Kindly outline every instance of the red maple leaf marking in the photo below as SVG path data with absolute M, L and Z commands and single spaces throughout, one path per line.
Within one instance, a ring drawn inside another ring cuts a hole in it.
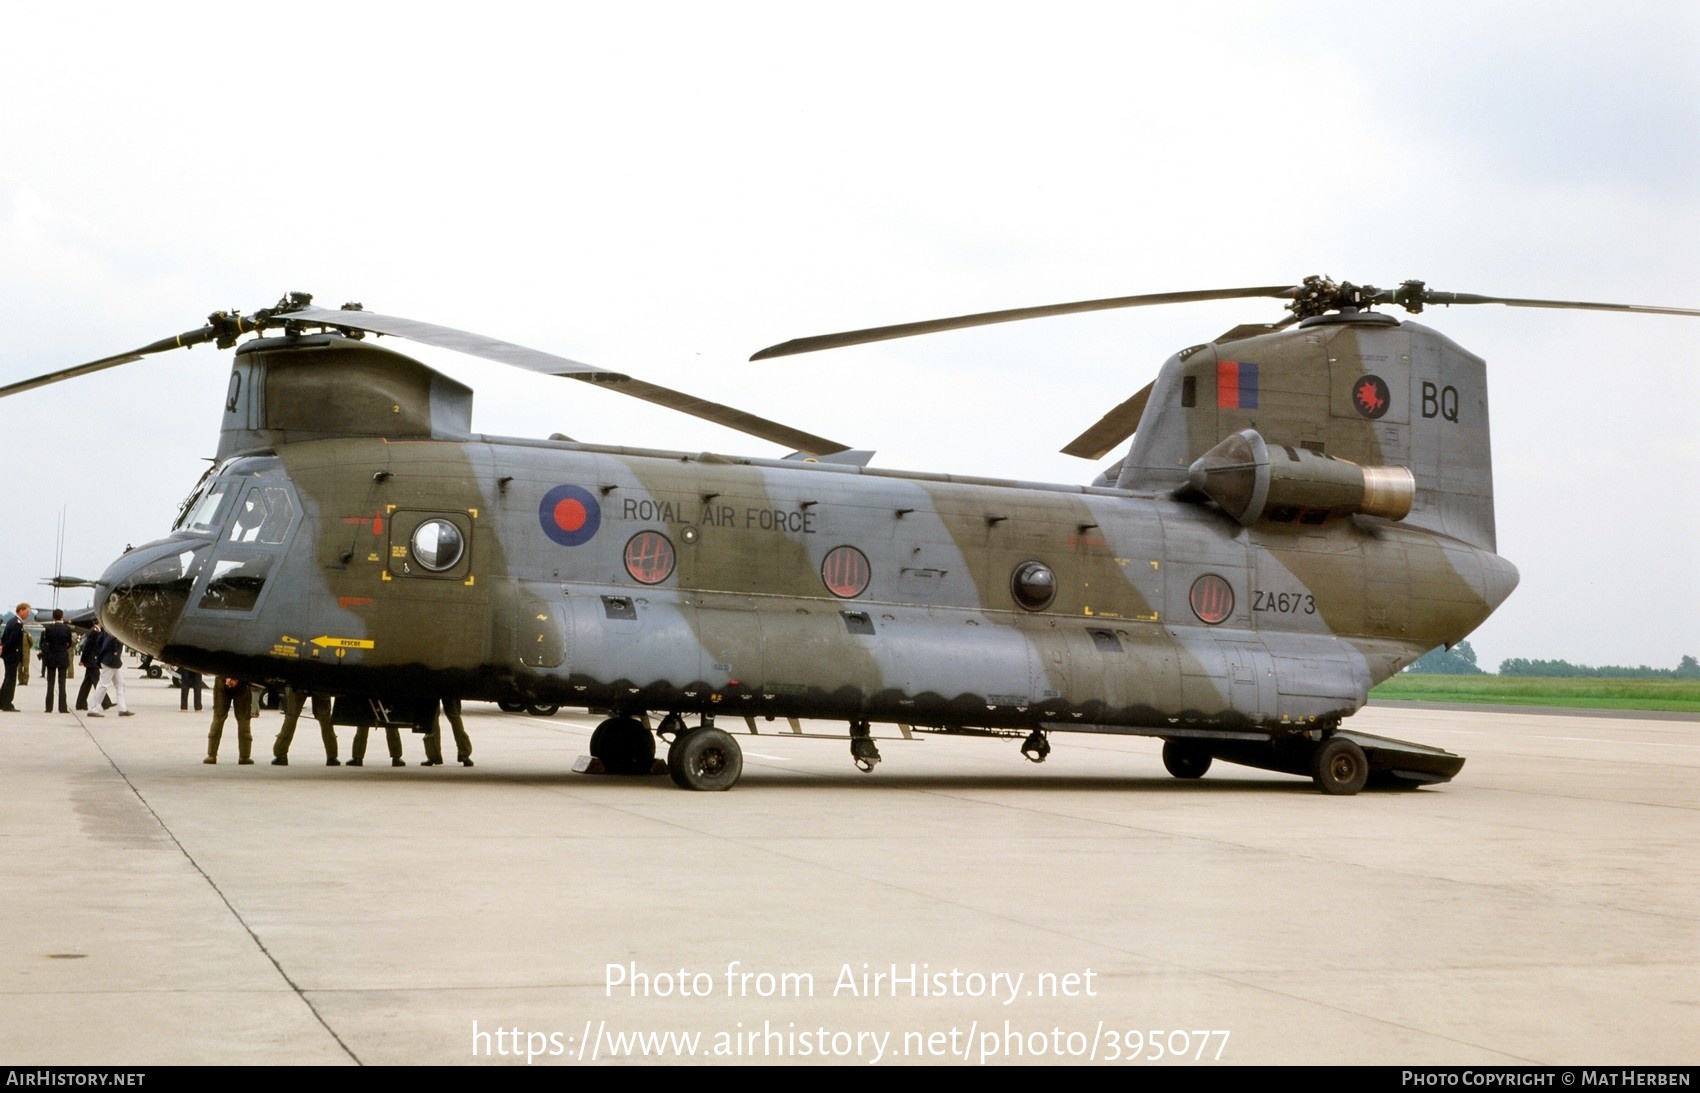
M 1367 381 L 1359 385 L 1356 391 L 1356 397 L 1359 404 L 1369 411 L 1373 412 L 1381 409 L 1384 404 L 1378 393 L 1374 384 Z

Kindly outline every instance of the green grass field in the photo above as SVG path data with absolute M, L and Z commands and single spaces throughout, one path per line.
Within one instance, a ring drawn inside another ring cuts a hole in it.
M 1535 678 L 1525 677 L 1417 675 L 1400 674 L 1371 690 L 1372 699 L 1459 703 L 1529 705 L 1581 708 L 1700 712 L 1700 681 L 1585 678 Z

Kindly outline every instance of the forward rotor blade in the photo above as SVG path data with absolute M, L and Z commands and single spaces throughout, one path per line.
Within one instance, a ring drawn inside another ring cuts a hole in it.
M 1700 310 L 1658 306 L 1574 301 L 1562 301 L 1500 297 L 1475 294 L 1446 292 L 1430 290 L 1425 293 L 1424 303 L 1437 305 L 1496 304 L 1514 307 L 1595 310 L 1633 313 L 1700 316 Z
M 360 310 L 356 311 L 308 307 L 288 312 L 287 319 L 394 336 L 491 360 L 539 373 L 556 376 L 592 374 L 614 377 L 617 373 L 555 355 L 486 336 L 421 321 Z
M 669 408 L 813 455 L 829 455 L 848 450 L 848 445 L 799 430 L 745 411 L 615 373 L 602 373 L 598 375 L 575 375 L 571 378 L 609 388 L 623 394 Z
M 758 360 L 879 341 L 986 325 L 1068 314 L 1162 304 L 1263 297 L 1290 298 L 1296 290 L 1290 285 L 1159 293 L 1003 310 L 795 339 L 760 350 L 750 360 Z
M 161 340 L 128 352 L 99 359 L 0 387 L 0 398 L 140 360 L 147 356 L 173 349 L 189 347 L 212 339 L 217 331 L 211 325 Z
M 584 363 L 482 335 L 415 320 L 366 312 L 307 307 L 289 312 L 286 319 L 390 335 L 467 354 L 547 375 L 576 379 L 672 409 L 794 449 L 821 455 L 844 451 L 850 446 L 793 428 L 747 412 Z
M 1108 412 L 1096 423 L 1062 449 L 1062 453 L 1092 460 L 1100 459 L 1116 446 L 1134 434 L 1156 382 L 1152 381 L 1132 396 Z

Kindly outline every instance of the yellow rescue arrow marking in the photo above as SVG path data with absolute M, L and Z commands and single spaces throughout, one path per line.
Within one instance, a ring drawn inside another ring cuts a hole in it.
M 343 638 L 327 636 L 321 636 L 311 639 L 311 644 L 324 648 L 351 649 L 371 649 L 375 647 L 375 642 L 370 639 Z

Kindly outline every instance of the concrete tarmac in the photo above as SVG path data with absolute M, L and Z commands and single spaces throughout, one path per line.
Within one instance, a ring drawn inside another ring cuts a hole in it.
M 407 768 L 391 768 L 378 734 L 364 768 L 326 768 L 315 725 L 304 717 L 287 768 L 268 766 L 279 713 L 258 717 L 254 766 L 238 766 L 233 724 L 217 766 L 202 765 L 209 714 L 179 713 L 176 692 L 131 673 L 132 718 L 42 715 L 40 682 L 19 691 L 20 713 L 0 716 L 0 1063 L 12 1065 L 622 1063 L 643 1061 L 1121 1063 L 1696 1064 L 1700 1049 L 1700 721 L 1370 707 L 1351 722 L 1369 732 L 1438 745 L 1469 757 L 1458 781 L 1430 789 L 1325 798 L 1305 780 L 1219 764 L 1197 783 L 1168 778 L 1155 740 L 1058 735 L 1045 765 L 1023 762 L 1014 741 L 931 737 L 880 743 L 886 760 L 871 776 L 853 770 L 844 741 L 748 739 L 742 783 L 728 794 L 680 792 L 668 780 L 571 774 L 596 718 L 515 716 L 467 703 L 477 767 L 422 768 L 419 737 L 404 739 Z

